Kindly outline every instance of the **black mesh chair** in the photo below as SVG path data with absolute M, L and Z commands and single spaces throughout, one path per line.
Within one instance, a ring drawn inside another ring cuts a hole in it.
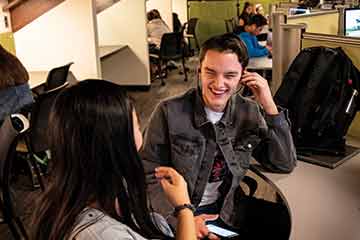
M 47 130 L 50 126 L 49 125 L 49 118 L 52 106 L 56 98 L 60 91 L 67 87 L 69 83 L 65 82 L 64 84 L 58 87 L 45 92 L 39 95 L 36 99 L 34 104 L 32 108 L 30 120 L 30 127 L 28 131 L 24 134 L 26 146 L 25 152 L 29 154 L 29 158 L 26 158 L 29 160 L 30 170 L 33 171 L 32 178 L 33 176 L 33 185 L 39 184 L 42 190 L 44 190 L 44 182 L 42 176 L 46 173 L 41 171 L 38 163 L 40 159 L 48 158 L 46 152 L 49 148 L 49 142 L 47 136 Z M 17 151 L 24 152 L 24 149 L 18 148 Z
M 72 62 L 60 67 L 54 68 L 49 72 L 45 85 L 44 90 L 47 91 L 54 89 L 63 85 L 67 80 L 67 78 L 70 66 L 74 63 Z
M 291 210 L 285 197 L 279 188 L 261 172 L 266 170 L 259 165 L 250 165 L 250 168 L 240 185 L 239 194 L 236 199 L 241 215 L 238 217 L 239 225 L 243 226 L 247 230 L 241 237 L 245 239 L 289 239 L 292 226 L 292 219 Z M 273 196 L 269 196 L 269 192 L 264 189 L 260 190 L 258 188 L 260 185 L 269 189 Z
M 10 182 L 12 164 L 15 157 L 17 141 L 19 133 L 23 130 L 25 130 L 27 124 L 26 124 L 17 116 L 21 116 L 19 113 L 16 117 L 6 117 L 3 123 L 0 128 L 0 187 L 1 191 L 0 202 L 0 209 L 3 218 L 2 223 L 7 223 L 14 239 L 28 239 L 26 231 L 22 223 L 20 218 L 16 212 L 14 205 L 14 200 L 11 195 Z M 22 116 L 22 118 L 26 120 L 26 118 Z
M 166 64 L 169 60 L 175 60 L 182 59 L 182 63 L 185 77 L 184 81 L 187 81 L 187 72 L 185 67 L 184 44 L 183 37 L 181 32 L 176 32 L 172 33 L 165 33 L 162 37 L 160 47 L 160 54 L 150 54 L 150 61 L 156 63 L 158 67 L 158 72 L 160 76 L 162 86 L 165 85 L 164 79 L 167 75 L 167 71 Z M 164 69 L 161 67 L 165 66 Z M 162 72 L 165 71 L 165 74 Z
M 234 31 L 233 20 L 231 19 L 226 19 L 224 20 L 225 24 L 226 32 L 228 33 L 232 33 Z
M 198 22 L 198 18 L 190 18 L 188 22 L 184 24 L 185 31 L 184 34 L 184 38 L 185 36 L 188 40 L 188 44 L 189 52 L 192 52 L 191 43 L 191 39 L 194 39 L 196 49 L 199 50 L 199 45 L 198 40 L 196 34 L 196 29 Z
M 37 88 L 33 90 L 33 91 L 36 97 L 37 96 L 47 91 L 54 89 L 63 85 L 66 83 L 70 67 L 73 63 L 74 62 L 71 62 L 63 66 L 58 67 L 51 69 L 47 76 L 47 78 L 45 84 L 41 87 L 37 87 Z

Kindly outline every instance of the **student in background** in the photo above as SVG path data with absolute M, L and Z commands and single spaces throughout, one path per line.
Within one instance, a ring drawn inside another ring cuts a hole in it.
M 147 13 L 147 19 L 148 21 L 146 25 L 147 29 L 148 37 L 149 49 L 150 53 L 158 53 L 159 49 L 160 49 L 161 39 L 164 33 L 169 33 L 170 31 L 169 27 L 167 25 L 162 19 L 158 10 L 157 9 L 153 9 Z
M 13 55 L 7 51 L 0 45 L 0 127 L 3 120 L 7 115 L 18 112 L 22 108 L 33 103 L 32 93 L 28 84 L 29 76 L 25 68 L 16 56 Z
M 272 48 L 269 46 L 261 46 L 258 41 L 256 37 L 258 35 L 259 35 L 265 25 L 267 25 L 267 21 L 265 17 L 259 14 L 252 16 L 247 24 L 244 29 L 245 31 L 239 34 L 239 37 L 243 40 L 246 45 L 248 52 L 249 57 L 259 57 L 266 56 L 270 54 L 271 54 Z
M 182 27 L 182 25 L 178 16 L 178 14 L 173 12 L 172 14 L 173 20 L 173 31 L 176 32 L 180 32 Z
M 34 228 L 31 239 L 42 240 L 70 239 L 89 240 L 132 239 L 136 240 L 153 239 L 163 239 L 172 234 L 165 220 L 158 214 L 150 213 L 147 196 L 143 165 L 137 152 L 142 144 L 142 137 L 135 111 L 123 88 L 115 84 L 102 80 L 85 80 L 65 90 L 57 97 L 51 112 L 49 137 L 51 144 L 50 180 L 46 191 L 38 201 L 31 223 Z M 158 167 L 152 175 L 152 180 L 160 183 L 169 201 L 175 208 L 179 222 L 176 239 L 195 239 L 194 219 L 187 190 L 187 185 L 182 176 L 170 167 Z
M 244 31 L 244 26 L 249 22 L 250 18 L 254 13 L 254 5 L 252 3 L 246 2 L 245 1 L 244 7 L 241 14 L 240 13 L 239 20 L 239 25 L 237 30 L 235 31 L 239 33 Z

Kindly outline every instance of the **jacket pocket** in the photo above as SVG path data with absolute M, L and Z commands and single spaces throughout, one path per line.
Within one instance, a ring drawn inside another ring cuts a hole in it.
M 246 171 L 249 167 L 252 154 L 253 151 L 260 141 L 260 138 L 256 135 L 249 135 L 247 136 L 231 140 L 235 156 L 234 159 L 235 161 L 231 162 L 230 165 L 232 172 L 238 176 L 243 175 L 245 175 Z
M 202 154 L 204 152 L 203 145 L 201 139 L 192 139 L 179 135 L 172 135 L 171 138 L 171 155 L 172 163 L 176 170 L 186 178 L 186 180 L 193 180 L 196 175 L 200 165 Z

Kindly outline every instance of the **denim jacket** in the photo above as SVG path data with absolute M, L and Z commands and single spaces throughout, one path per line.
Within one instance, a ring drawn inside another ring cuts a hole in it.
M 33 99 L 31 89 L 30 91 L 29 85 L 30 84 L 27 83 L 23 84 L 6 88 L 0 90 L 0 123 L 7 115 L 15 113 L 21 109 L 21 108 L 30 104 L 33 103 Z
M 152 115 L 145 135 L 143 148 L 141 152 L 146 173 L 150 180 L 155 167 L 160 165 L 173 167 L 186 179 L 191 202 L 197 207 L 200 202 L 210 175 L 217 147 L 221 150 L 231 174 L 230 178 L 226 187 L 221 186 L 219 190 L 223 196 L 223 202 L 220 214 L 221 219 L 227 224 L 236 227 L 235 221 L 237 214 L 235 200 L 235 192 L 247 171 L 252 156 L 267 169 L 277 172 L 289 173 L 296 166 L 296 154 L 290 130 L 290 123 L 288 119 L 286 110 L 281 110 L 279 114 L 273 116 L 264 114 L 256 102 L 238 95 L 232 96 L 227 105 L 224 114 L 218 123 L 213 124 L 207 119 L 202 99 L 197 89 L 191 89 L 183 95 L 164 101 L 158 105 Z M 158 183 L 149 182 L 148 189 L 152 206 L 155 211 L 167 216 L 172 210 L 171 206 L 167 201 Z M 169 218 L 171 225 L 176 222 Z

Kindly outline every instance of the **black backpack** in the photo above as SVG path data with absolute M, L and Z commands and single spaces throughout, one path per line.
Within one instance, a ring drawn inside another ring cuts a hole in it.
M 290 119 L 292 123 L 292 134 L 298 153 L 320 153 L 340 155 L 345 153 L 345 137 L 349 127 L 359 108 L 360 73 L 349 58 L 341 48 L 311 47 L 302 50 L 294 60 L 285 75 L 283 81 L 274 98 L 277 104 L 288 109 Z

